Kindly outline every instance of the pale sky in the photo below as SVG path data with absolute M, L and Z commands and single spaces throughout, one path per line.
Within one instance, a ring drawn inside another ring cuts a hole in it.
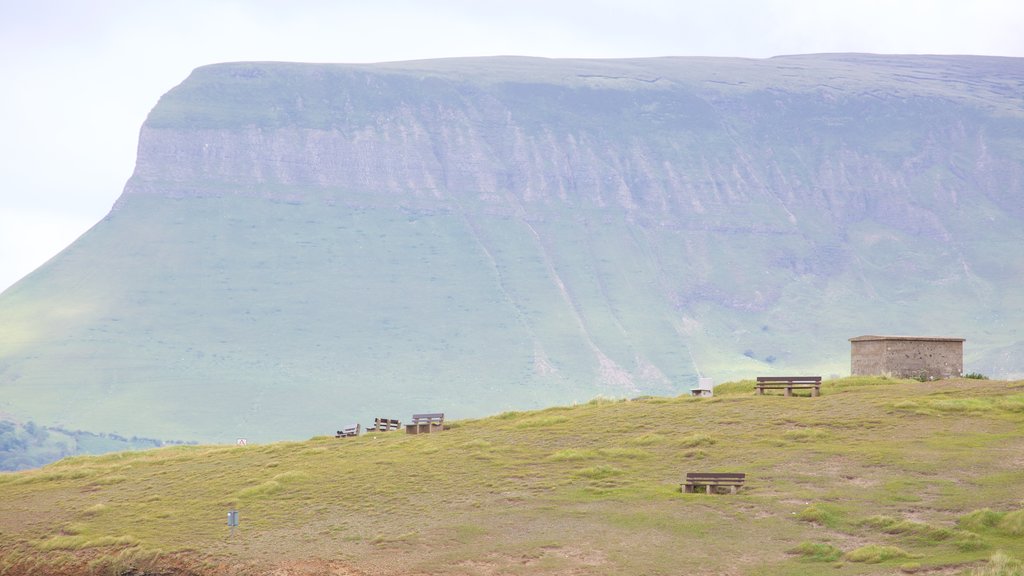
M 0 0 L 0 203 L 0 292 L 41 265 L 106 215 L 133 171 L 139 128 L 160 96 L 185 79 L 194 67 L 225 61 L 375 62 L 445 57 L 504 55 L 601 58 L 692 55 L 764 58 L 776 55 L 831 52 L 1024 56 L 1024 3 L 1019 0 L 565 0 L 109 0 Z

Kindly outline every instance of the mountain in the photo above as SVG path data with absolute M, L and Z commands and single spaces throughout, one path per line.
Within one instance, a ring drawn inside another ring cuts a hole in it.
M 440 410 L 459 418 L 608 397 L 685 393 L 701 374 L 721 381 L 758 374 L 849 372 L 849 337 L 877 333 L 966 337 L 966 370 L 1007 377 L 1024 375 L 1024 291 L 1019 289 L 1024 263 L 1024 60 L 1012 58 L 835 54 L 765 59 L 669 58 L 626 60 L 556 60 L 504 57 L 370 64 L 230 63 L 199 68 L 160 100 L 141 128 L 136 169 L 109 215 L 59 255 L 0 296 L 0 412 L 46 426 L 186 441 L 270 440 L 330 433 L 346 424 Z
M 6 576 L 90 574 L 189 576 L 457 575 L 518 574 L 570 575 L 677 574 L 776 576 L 938 574 L 983 576 L 1019 574 L 1024 552 L 1024 466 L 1024 382 L 949 379 L 935 382 L 857 377 L 826 382 L 818 398 L 753 395 L 753 381 L 724 385 L 713 398 L 648 397 L 625 401 L 602 400 L 451 423 L 451 430 L 431 434 L 377 433 L 342 439 L 325 437 L 255 446 L 188 446 L 67 459 L 40 469 L 0 475 L 0 571 Z M 744 472 L 746 481 L 736 494 L 681 493 L 681 483 L 688 472 Z M 237 510 L 238 529 L 226 527 L 227 511 Z

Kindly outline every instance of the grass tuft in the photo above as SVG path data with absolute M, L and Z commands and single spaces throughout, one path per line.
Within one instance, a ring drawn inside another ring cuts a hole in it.
M 974 552 L 986 549 L 990 546 L 981 536 L 973 532 L 959 530 L 955 539 L 954 543 L 958 550 L 965 552 Z
M 128 535 L 116 536 L 101 536 L 93 538 L 83 535 L 78 534 L 74 535 L 61 535 L 55 536 L 38 544 L 39 548 L 44 551 L 63 550 L 79 550 L 88 548 L 107 547 L 113 546 L 122 547 L 136 546 L 140 543 L 137 538 Z
M 899 519 L 888 516 L 880 515 L 868 518 L 860 523 L 876 528 L 888 534 L 909 535 L 928 543 L 936 543 L 947 540 L 954 536 L 955 532 L 946 528 L 934 527 L 927 524 L 903 519 Z
M 999 512 L 986 508 L 975 510 L 961 517 L 958 521 L 958 527 L 974 532 L 990 532 L 1006 536 L 1017 537 L 1024 536 L 1024 509 L 1008 512 Z
M 816 503 L 807 507 L 797 514 L 797 519 L 806 522 L 819 524 L 833 529 L 837 528 L 843 524 L 843 512 L 837 507 L 832 505 L 820 503 Z
M 651 453 L 645 450 L 634 448 L 612 447 L 614 448 L 602 448 L 598 450 L 599 454 L 605 457 L 617 459 L 643 459 L 651 457 Z
M 578 461 L 600 457 L 597 450 L 589 449 L 563 449 L 551 454 L 547 459 L 555 462 L 572 461 Z
M 696 433 L 683 437 L 677 441 L 677 444 L 682 447 L 692 448 L 706 446 L 710 446 L 715 444 L 716 440 L 709 435 L 701 433 Z
M 95 516 L 101 514 L 109 509 L 107 505 L 103 503 L 99 503 L 85 509 L 82 513 L 86 516 Z
M 997 512 L 988 508 L 982 508 L 971 512 L 965 515 L 960 517 L 957 523 L 960 527 L 967 530 L 976 531 L 988 530 L 994 528 L 1002 519 L 1005 513 Z
M 1006 513 L 996 527 L 999 532 L 1006 535 L 1017 537 L 1024 536 L 1024 509 Z
M 515 428 L 520 429 L 524 429 L 545 428 L 568 422 L 569 418 L 565 416 L 542 416 L 538 417 L 530 418 L 520 421 L 515 424 Z
M 624 474 L 624 471 L 618 468 L 603 465 L 593 467 L 585 468 L 577 471 L 575 475 L 590 479 L 603 479 Z
M 273 495 L 281 492 L 283 488 L 281 483 L 275 480 L 271 480 L 258 485 L 243 489 L 236 493 L 237 499 L 257 499 Z
M 970 576 L 1024 576 L 1024 564 L 1017 560 L 1000 551 L 995 553 L 984 567 L 977 569 L 971 571 Z
M 651 446 L 664 443 L 667 439 L 667 437 L 661 434 L 653 433 L 648 433 L 628 439 L 624 443 L 631 446 Z
M 821 543 L 803 542 L 798 546 L 790 550 L 789 552 L 800 556 L 802 561 L 813 562 L 833 562 L 841 558 L 843 554 L 842 550 L 828 543 Z
M 867 545 L 851 551 L 846 554 L 845 559 L 851 562 L 866 563 L 872 564 L 907 558 L 915 557 L 901 548 L 893 546 L 871 545 Z

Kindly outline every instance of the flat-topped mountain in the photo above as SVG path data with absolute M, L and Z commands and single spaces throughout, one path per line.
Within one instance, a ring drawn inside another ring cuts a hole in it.
M 966 337 L 966 370 L 1008 377 L 1024 375 L 1024 292 L 1019 287 L 1024 265 L 1024 59 L 840 54 L 778 57 L 773 59 L 669 58 L 626 60 L 556 60 L 510 57 L 372 64 L 231 63 L 202 67 L 160 100 L 141 129 L 137 168 L 110 214 L 64 252 L 0 296 L 0 412 L 64 428 L 187 440 L 302 438 L 332 432 L 346 423 L 438 411 L 462 418 L 592 398 L 685 393 L 703 374 L 719 381 L 756 374 L 849 372 L 849 336 L 877 333 Z

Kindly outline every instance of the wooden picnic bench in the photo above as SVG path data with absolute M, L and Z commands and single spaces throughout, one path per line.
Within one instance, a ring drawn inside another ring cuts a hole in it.
M 765 389 L 785 389 L 785 396 L 791 396 L 794 389 L 811 389 L 811 396 L 815 397 L 820 396 L 821 376 L 784 376 L 782 377 L 757 377 L 757 383 L 755 387 L 757 395 L 763 395 Z
M 337 431 L 336 438 L 355 437 L 359 435 L 360 431 L 360 424 L 352 424 L 342 428 L 342 429 Z
M 440 431 L 444 429 L 444 413 L 426 413 L 424 414 L 413 414 L 411 423 L 406 424 L 406 430 L 407 434 L 412 434 L 431 433 L 436 431 Z
M 398 419 L 375 418 L 373 426 L 366 428 L 366 432 L 381 432 L 396 431 L 400 429 L 401 424 Z
M 694 493 L 698 487 L 705 487 L 707 494 L 712 494 L 719 488 L 730 488 L 731 493 L 735 494 L 739 487 L 743 486 L 745 479 L 745 473 L 694 472 L 688 472 L 684 482 L 681 486 L 681 490 L 686 493 Z

